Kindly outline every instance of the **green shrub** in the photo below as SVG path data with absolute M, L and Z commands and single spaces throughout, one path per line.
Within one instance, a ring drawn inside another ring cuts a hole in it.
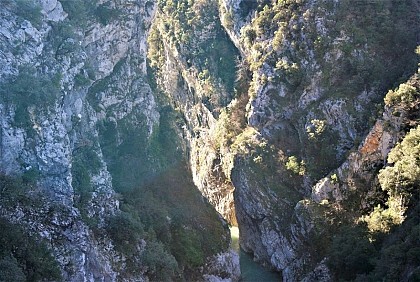
M 288 159 L 287 163 L 286 161 L 286 168 L 294 173 L 302 176 L 305 175 L 306 170 L 305 166 L 305 162 L 303 160 L 299 162 L 296 156 L 291 156 Z
M 102 25 L 106 25 L 115 20 L 121 15 L 121 11 L 111 7 L 110 2 L 107 2 L 102 4 L 97 7 L 96 8 L 94 13 L 97 18 Z
M 91 81 L 88 77 L 81 72 L 76 75 L 74 80 L 76 88 L 77 87 L 82 87 L 90 85 Z
M 147 243 L 146 248 L 144 252 L 141 257 L 143 263 L 148 267 L 147 272 L 148 277 L 154 281 L 173 281 L 174 277 L 178 270 L 178 265 L 176 260 L 173 255 L 168 252 L 163 244 L 155 241 L 151 241 Z
M 30 206 L 35 207 L 38 205 L 42 205 L 38 195 L 27 192 L 33 190 L 33 186 L 37 183 L 32 182 L 34 179 L 29 179 L 24 176 L 20 177 L 13 177 L 0 174 L 0 198 L 4 205 L 14 205 L 18 203 L 24 206 Z
M 335 278 L 338 280 L 342 279 L 346 281 L 355 279 L 358 274 L 366 274 L 374 269 L 374 263 L 373 259 L 376 254 L 376 250 L 369 240 L 367 229 L 366 227 L 357 225 L 355 226 L 350 226 L 342 227 L 334 237 L 329 249 L 329 258 L 327 263 L 331 270 L 335 274 Z
M 61 3 L 64 10 L 68 15 L 68 19 L 73 23 L 78 26 L 82 27 L 82 28 L 86 26 L 90 18 L 93 18 L 93 12 L 96 6 L 96 1 L 92 0 L 91 1 L 79 0 L 59 0 Z
M 37 112 L 44 112 L 52 108 L 60 95 L 61 87 L 60 83 L 61 75 L 57 74 L 53 75 L 40 73 L 38 70 L 31 66 L 22 66 L 19 70 L 18 76 L 10 79 L 1 85 L 0 90 L 0 99 L 4 101 L 7 104 L 15 108 L 14 122 L 19 126 L 32 129 L 32 124 L 30 114 L 30 108 Z
M 52 48 L 56 58 L 73 53 L 77 53 L 81 48 L 78 42 L 82 40 L 80 34 L 76 33 L 77 24 L 71 23 L 65 21 L 63 22 L 53 23 L 52 28 L 48 36 L 48 40 L 47 42 Z
M 16 258 L 12 255 L 10 256 L 6 256 L 1 259 L 0 260 L 0 281 L 8 281 L 25 282 L 26 278 L 22 268 L 20 267 Z
M 26 169 L 22 176 L 22 179 L 24 183 L 36 183 L 36 182 L 40 176 L 40 171 L 36 168 L 31 168 L 27 170 Z
M 171 250 L 178 262 L 182 265 L 195 268 L 204 264 L 205 255 L 202 250 L 202 245 L 207 243 L 200 240 L 200 238 L 194 229 L 187 229 L 182 226 L 175 227 L 172 232 L 173 234 L 173 241 L 171 245 Z
M 403 83 L 394 91 L 392 90 L 388 91 L 385 98 L 384 99 L 386 105 L 389 106 L 394 105 L 400 103 L 405 104 L 409 104 L 414 102 L 420 95 L 420 90 L 415 88 L 414 86 L 404 83 Z
M 92 219 L 88 217 L 87 205 L 91 197 L 92 193 L 94 189 L 91 182 L 91 178 L 92 174 L 98 173 L 101 166 L 101 162 L 99 158 L 97 153 L 92 146 L 88 145 L 83 145 L 73 150 L 73 158 L 71 171 L 72 173 L 72 186 L 74 189 L 77 196 L 74 202 L 81 212 L 82 218 L 88 223 L 92 223 Z
M 228 247 L 229 239 L 221 237 L 227 232 L 221 223 L 216 212 L 208 203 L 204 203 L 201 195 L 194 185 L 185 162 L 181 162 L 165 169 L 153 177 L 142 186 L 129 192 L 123 192 L 122 209 L 132 215 L 138 215 L 144 224 L 144 229 L 148 231 L 143 235 L 148 243 L 155 240 L 164 244 L 164 249 L 169 252 L 171 256 L 175 257 L 180 269 L 193 269 L 202 264 L 205 258 L 220 252 Z M 155 258 L 152 257 L 150 262 L 153 266 Z M 171 266 L 167 271 L 172 274 Z
M 420 185 L 420 161 L 418 157 L 420 154 L 420 125 L 416 128 L 412 129 L 404 138 L 401 143 L 397 144 L 388 155 L 388 162 L 390 165 L 380 171 L 378 178 L 383 190 L 387 191 L 390 196 L 406 198 L 412 194 L 418 192 L 417 190 Z
M 382 242 L 379 255 L 375 260 L 375 268 L 372 272 L 365 276 L 363 281 L 418 281 L 419 276 L 419 272 L 415 270 L 420 264 L 420 242 L 419 238 L 420 230 L 420 208 L 419 199 L 415 197 L 415 203 L 408 211 L 406 220 L 400 225 L 395 227 L 388 236 L 383 239 Z
M 196 1 L 180 0 L 175 2 L 159 0 L 158 3 L 159 10 L 163 12 L 160 16 L 166 27 L 164 31 L 160 35 L 163 41 L 171 42 L 178 46 L 183 46 L 177 49 L 182 52 L 187 51 L 183 54 L 189 67 L 193 66 L 200 72 L 205 69 L 209 70 L 210 77 L 208 81 L 213 83 L 211 88 L 217 88 L 222 84 L 224 89 L 215 89 L 228 96 L 216 101 L 210 99 L 208 107 L 212 110 L 228 103 L 232 97 L 235 78 L 235 65 L 232 63 L 239 54 L 232 42 L 229 39 L 226 33 L 221 25 L 218 13 L 219 8 L 216 1 Z M 155 57 L 158 53 L 154 47 L 148 58 Z M 151 36 L 156 40 L 156 34 L 152 32 Z M 208 26 L 216 25 L 209 31 Z M 202 36 L 203 33 L 210 33 L 206 36 Z M 207 92 L 209 99 L 211 95 Z M 194 29 L 190 28 L 194 25 Z
M 106 229 L 110 237 L 113 241 L 117 250 L 128 256 L 132 256 L 136 254 L 138 250 L 137 247 L 140 242 L 140 240 L 144 234 L 143 226 L 139 218 L 129 213 L 125 212 L 121 212 L 110 218 L 108 220 Z
M 317 139 L 325 130 L 326 126 L 326 122 L 325 120 L 313 119 L 310 121 L 311 125 L 306 128 L 306 132 L 308 133 L 309 139 Z
M 42 19 L 41 6 L 33 0 L 16 0 L 16 5 L 14 11 L 19 17 L 21 17 L 26 20 L 29 20 L 32 24 L 33 25 L 38 28 L 40 27 L 42 23 Z
M 398 143 L 391 151 L 388 156 L 388 161 L 390 165 L 386 167 L 379 172 L 378 177 L 382 190 L 386 192 L 387 198 L 385 207 L 379 206 L 375 207 L 371 213 L 363 218 L 368 224 L 369 230 L 377 232 L 388 233 L 394 227 L 401 224 L 405 219 L 405 212 L 408 206 L 413 204 L 413 195 L 418 194 L 418 190 L 420 186 L 420 161 L 418 157 L 420 154 L 420 125 L 417 128 L 411 129 L 409 133 L 405 136 L 401 143 Z
M 61 279 L 61 273 L 57 262 L 54 258 L 51 252 L 41 238 L 38 236 L 28 234 L 24 229 L 17 225 L 13 224 L 0 217 L 0 281 L 22 281 L 22 273 L 27 281 L 49 281 L 54 280 L 56 281 Z

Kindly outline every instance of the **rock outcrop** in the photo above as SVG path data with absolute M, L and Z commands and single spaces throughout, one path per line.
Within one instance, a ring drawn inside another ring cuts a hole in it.
M 147 257 L 149 246 L 160 245 L 160 233 L 156 239 L 157 222 L 145 224 L 151 236 L 142 234 L 143 225 L 134 221 L 145 221 L 152 213 L 141 211 L 140 219 L 125 218 L 128 193 L 145 185 L 168 168 L 183 162 L 183 143 L 173 144 L 173 158 L 165 155 L 169 150 L 164 140 L 163 122 L 172 128 L 172 120 L 162 121 L 162 112 L 167 104 L 154 87 L 147 66 L 147 39 L 150 27 L 155 15 L 156 5 L 151 1 L 101 1 L 97 2 L 41 0 L 37 1 L 3 1 L 1 5 L 0 38 L 1 49 L 0 64 L 1 101 L 0 105 L 1 137 L 0 169 L 2 173 L 30 182 L 34 195 L 40 195 L 43 208 L 33 208 L 22 203 L 10 207 L 6 200 L 1 203 L 2 216 L 12 223 L 24 226 L 30 233 L 39 234 L 46 241 L 59 264 L 64 281 L 117 281 L 145 281 L 158 278 L 155 264 L 168 259 L 173 266 L 168 275 L 184 275 L 203 279 L 209 275 L 235 280 L 239 278 L 237 255 L 231 254 L 225 242 L 229 242 L 228 231 L 219 217 L 204 200 L 198 200 L 195 205 L 209 216 L 201 226 L 186 222 L 186 215 L 181 213 L 176 220 L 167 220 L 161 225 L 179 232 L 183 228 L 192 234 L 189 252 L 195 252 L 202 240 L 200 232 L 213 236 L 217 243 L 184 263 L 185 258 L 170 254 L 171 242 L 167 240 L 157 261 Z M 126 235 L 113 234 L 114 217 L 125 219 L 119 224 L 126 224 Z M 175 185 L 175 190 L 195 198 L 200 193 Z M 201 256 L 208 257 L 209 270 L 199 270 Z M 120 245 L 128 241 L 136 253 L 132 254 Z M 214 224 L 212 231 L 204 230 L 208 224 Z M 133 228 L 128 224 L 139 224 L 138 230 Z M 129 266 L 134 259 L 137 263 L 135 268 Z M 153 201 L 145 204 L 153 209 Z M 172 204 L 165 202 L 163 208 Z
M 85 1 L 79 0 L 0 0 L 0 172 L 5 179 L 13 179 L 27 190 L 12 194 L 9 181 L 3 181 L 0 209 L 3 219 L 43 238 L 58 263 L 63 279 L 67 281 L 117 281 L 179 280 L 234 281 L 240 277 L 238 256 L 229 249 L 228 223 L 239 227 L 241 247 L 259 262 L 282 274 L 285 281 L 329 281 L 339 278 L 329 258 L 338 239 L 348 227 L 362 239 L 361 222 L 368 222 L 378 204 L 386 207 L 390 192 L 380 188 L 378 171 L 387 166 L 388 153 L 418 122 L 418 75 L 411 77 L 406 85 L 383 101 L 388 90 L 415 73 L 419 7 L 415 0 L 355 2 L 347 0 L 331 1 L 297 0 L 278 1 L 212 0 L 128 0 Z M 408 204 L 399 210 L 401 220 L 413 208 Z M 371 269 L 363 269 L 358 275 L 367 275 Z M 409 264 L 405 272 L 416 273 Z

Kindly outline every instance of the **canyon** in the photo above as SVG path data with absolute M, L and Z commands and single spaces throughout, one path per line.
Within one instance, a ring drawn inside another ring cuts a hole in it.
M 3 248 L 0 253 L 0 281 L 239 281 L 241 277 L 239 255 L 232 248 L 229 226 L 238 226 L 240 247 L 258 263 L 282 276 L 283 281 L 393 280 L 414 281 L 420 277 L 418 227 L 420 163 L 419 18 L 420 4 L 415 0 L 352 1 L 348 0 L 156 0 L 0 0 L 0 204 L 2 231 Z

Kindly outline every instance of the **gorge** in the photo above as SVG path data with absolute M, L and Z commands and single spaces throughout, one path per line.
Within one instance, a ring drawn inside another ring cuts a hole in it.
M 419 72 L 420 4 L 418 0 L 94 0 L 0 0 L 0 281 L 237 281 L 241 279 L 240 259 L 232 244 L 229 227 L 238 227 L 240 247 L 257 263 L 288 281 L 418 281 L 420 277 L 420 109 Z

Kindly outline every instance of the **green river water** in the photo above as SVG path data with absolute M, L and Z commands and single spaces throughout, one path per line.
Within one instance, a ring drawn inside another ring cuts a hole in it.
M 279 273 L 271 272 L 255 262 L 253 260 L 252 256 L 246 253 L 240 249 L 239 242 L 239 231 L 237 227 L 230 227 L 232 242 L 232 248 L 239 253 L 240 258 L 241 278 L 240 282 L 277 282 L 282 281 L 281 275 Z

